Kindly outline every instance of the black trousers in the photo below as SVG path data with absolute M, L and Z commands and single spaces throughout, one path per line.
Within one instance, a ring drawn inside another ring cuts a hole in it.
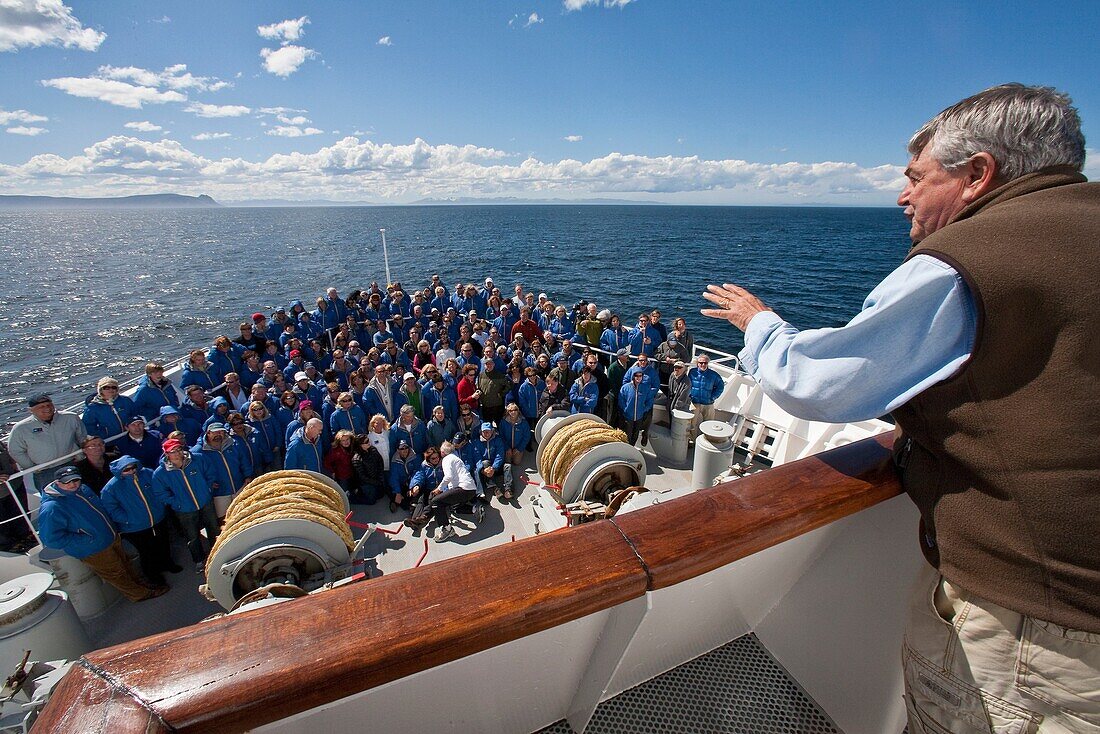
M 206 528 L 208 544 L 212 546 L 219 533 L 219 526 L 213 502 L 212 500 L 195 512 L 177 514 L 187 540 L 187 545 L 193 561 L 197 563 L 205 561 L 209 549 L 204 550 L 200 530 Z
M 450 514 L 451 508 L 467 503 L 473 500 L 476 494 L 476 490 L 468 490 L 460 489 L 448 489 L 431 500 L 431 507 L 434 518 L 439 527 L 450 525 Z
M 491 421 L 499 425 L 499 421 L 503 418 L 505 406 L 502 404 L 497 406 L 481 406 L 481 415 L 483 421 Z
M 631 446 L 635 443 L 640 433 L 649 429 L 652 418 L 652 410 L 647 412 L 639 420 L 631 420 L 623 417 L 621 427 L 627 434 L 627 441 Z
M 171 557 L 168 526 L 168 522 L 165 517 L 155 525 L 151 527 L 137 532 L 123 533 L 123 537 L 137 549 L 143 574 L 151 580 L 162 574 L 175 565 Z

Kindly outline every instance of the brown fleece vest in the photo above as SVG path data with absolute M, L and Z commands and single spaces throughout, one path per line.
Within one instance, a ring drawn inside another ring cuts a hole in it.
M 1100 183 L 1091 183 L 1069 167 L 1052 167 L 1014 180 L 969 205 L 945 227 L 926 238 L 909 253 L 931 255 L 953 266 L 967 282 L 978 308 L 978 331 L 971 358 L 955 376 L 924 391 L 893 414 L 905 433 L 895 446 L 903 485 L 922 513 L 921 546 L 927 558 L 951 582 L 1016 612 L 1069 627 L 1100 633 Z

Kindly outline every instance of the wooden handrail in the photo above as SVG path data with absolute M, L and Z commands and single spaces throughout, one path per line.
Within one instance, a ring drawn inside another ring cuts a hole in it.
M 88 654 L 66 675 L 35 725 L 34 732 L 237 732 L 275 721 L 629 601 L 653 590 L 688 579 L 899 494 L 900 488 L 889 466 L 885 438 L 869 439 L 622 516 L 530 538 L 239 615 L 233 615 Z

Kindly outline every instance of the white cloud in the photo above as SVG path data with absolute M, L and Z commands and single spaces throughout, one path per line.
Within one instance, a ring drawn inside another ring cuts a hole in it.
M 277 120 L 287 125 L 298 126 L 304 125 L 311 122 L 311 120 L 301 115 L 290 117 L 284 114 L 277 114 Z
M 601 5 L 606 8 L 623 8 L 635 0 L 563 0 L 563 5 L 566 11 L 575 11 L 580 10 L 589 5 L 596 6 Z
M 268 25 L 258 26 L 257 31 L 261 37 L 272 40 L 279 40 L 284 43 L 299 40 L 304 32 L 304 26 L 310 22 L 308 16 L 303 16 L 297 19 L 290 19 Z
M 392 39 L 389 35 L 380 37 L 376 43 L 376 45 L 387 46 L 392 46 Z
M 138 121 L 136 122 L 128 122 L 124 124 L 125 128 L 131 129 L 143 132 L 150 132 L 163 131 L 162 127 L 151 122 L 147 121 Z
M 230 133 L 226 132 L 208 133 L 204 132 L 192 136 L 192 139 L 198 141 L 204 141 L 231 137 Z
M 8 125 L 15 122 L 24 123 L 29 123 L 44 122 L 48 121 L 48 117 L 35 114 L 23 109 L 8 111 L 0 109 L 0 125 Z
M 528 28 L 534 25 L 543 23 L 544 19 L 539 16 L 536 12 L 532 12 L 525 23 L 523 28 Z
M 583 135 L 566 135 L 563 139 L 569 142 L 579 142 L 583 140 Z
M 323 130 L 311 127 L 302 128 L 292 125 L 285 126 L 277 126 L 265 131 L 265 135 L 285 137 L 298 137 L 309 136 L 323 133 Z
M 7 133 L 26 136 L 37 136 L 49 131 L 45 128 L 33 126 L 15 126 L 6 128 Z
M 145 103 L 156 104 L 186 101 L 186 96 L 174 90 L 160 91 L 152 87 L 138 86 L 121 81 L 91 77 L 86 78 L 70 77 L 42 80 L 43 85 L 55 88 L 73 96 L 95 99 L 119 106 L 140 110 Z
M 285 45 L 277 49 L 263 48 L 260 53 L 265 71 L 285 78 L 296 71 L 307 60 L 317 56 L 317 52 L 311 49 L 295 45 Z
M 187 107 L 185 111 L 193 113 L 200 117 L 211 118 L 239 117 L 251 113 L 250 107 L 239 105 L 220 105 L 194 102 Z
M 158 19 L 152 19 L 150 22 L 158 24 L 167 24 L 171 22 L 171 18 L 166 15 L 162 15 L 162 17 Z
M 381 144 L 347 137 L 312 152 L 280 153 L 259 161 L 231 158 L 213 159 L 199 156 L 174 140 L 149 141 L 117 135 L 86 148 L 82 154 L 66 158 L 51 154 L 37 155 L 20 165 L 0 165 L 0 192 L 86 194 L 108 187 L 116 194 L 149 192 L 171 183 L 177 190 L 233 198 L 328 198 L 336 200 L 362 200 L 365 196 L 386 200 L 449 196 L 555 196 L 569 198 L 610 195 L 664 197 L 691 202 L 690 196 L 706 197 L 709 203 L 763 202 L 889 203 L 904 184 L 901 165 L 866 167 L 847 162 L 763 164 L 734 159 L 708 160 L 693 156 L 646 156 L 615 152 L 585 161 L 570 159 L 544 161 L 533 158 L 521 160 L 502 150 L 471 145 L 430 144 L 418 138 L 408 145 Z
M 292 108 L 280 106 L 274 107 L 262 107 L 257 110 L 258 113 L 269 115 L 288 115 L 294 113 L 307 113 L 308 110 L 296 108 Z
M 197 77 L 188 72 L 186 64 L 176 64 L 157 72 L 135 67 L 127 67 L 101 66 L 96 73 L 97 78 L 131 82 L 138 85 L 150 87 L 164 87 L 177 90 L 194 89 L 198 91 L 216 91 L 229 87 L 230 83 L 211 77 Z
M 84 27 L 72 14 L 72 9 L 58 0 L 0 0 L 0 52 L 14 51 L 24 47 L 59 46 L 95 52 L 106 37 L 105 33 Z

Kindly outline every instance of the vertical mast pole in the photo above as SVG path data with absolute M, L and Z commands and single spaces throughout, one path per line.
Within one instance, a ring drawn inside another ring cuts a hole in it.
M 386 229 L 381 227 L 380 231 L 382 239 L 386 275 L 387 287 L 393 283 L 390 270 L 386 240 Z

